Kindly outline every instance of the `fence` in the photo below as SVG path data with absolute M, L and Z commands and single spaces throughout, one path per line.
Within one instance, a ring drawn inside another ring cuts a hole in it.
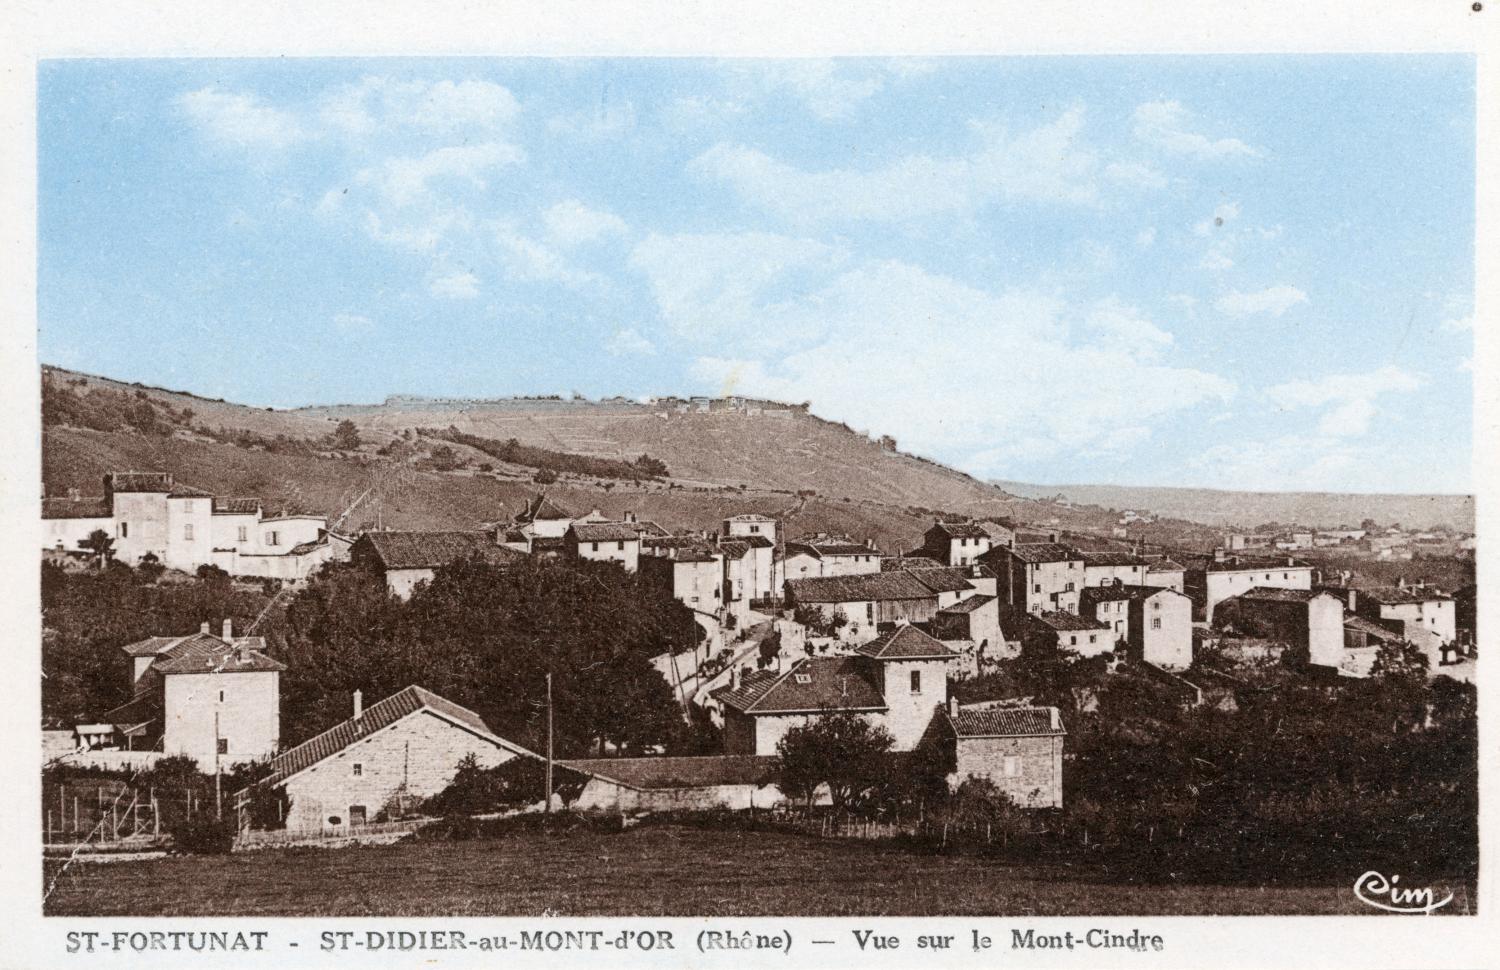
M 44 844 L 89 842 L 106 843 L 129 841 L 153 841 L 161 837 L 161 816 L 157 794 L 154 790 L 140 791 L 113 779 L 96 782 L 69 782 L 45 787 L 43 795 Z
M 845 814 L 780 811 L 770 815 L 770 823 L 799 832 L 824 838 L 834 838 L 876 840 L 902 838 L 914 838 L 944 846 L 951 842 L 994 844 L 998 842 L 1007 842 L 1016 832 L 1003 822 L 949 818 L 927 815 L 875 819 Z
M 428 817 L 396 821 L 368 823 L 357 825 L 326 826 L 316 830 L 248 830 L 241 832 L 236 844 L 241 848 L 267 848 L 297 844 L 349 839 L 356 839 L 412 833 L 435 820 Z

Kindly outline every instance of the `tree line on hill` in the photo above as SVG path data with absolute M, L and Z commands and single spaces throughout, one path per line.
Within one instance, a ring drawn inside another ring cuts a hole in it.
M 529 467 L 555 474 L 571 474 L 636 481 L 666 477 L 669 473 L 667 466 L 659 459 L 643 454 L 632 461 L 603 458 L 553 450 L 521 443 L 515 438 L 500 440 L 462 432 L 453 425 L 446 429 L 418 428 L 419 435 L 470 447 L 503 462 Z

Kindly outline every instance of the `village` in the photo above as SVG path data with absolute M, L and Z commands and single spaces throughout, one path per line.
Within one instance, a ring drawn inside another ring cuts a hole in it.
M 825 724 L 851 722 L 879 735 L 892 758 L 935 753 L 950 789 L 974 783 L 1021 810 L 1064 808 L 1072 717 L 1097 712 L 1099 687 L 1072 688 L 1067 706 L 975 686 L 1002 683 L 1006 666 L 1041 656 L 1084 665 L 1104 678 L 1136 678 L 1180 707 L 1234 711 L 1241 696 L 1287 680 L 1330 686 L 1379 676 L 1399 657 L 1429 677 L 1472 682 L 1476 663 L 1474 586 L 1446 592 L 1422 581 L 1359 586 L 1296 555 L 1321 543 L 1374 542 L 1373 529 L 1269 538 L 1229 532 L 1213 551 L 1161 548 L 1113 535 L 1089 535 L 1001 519 L 938 516 L 911 548 L 881 549 L 865 537 L 819 533 L 790 536 L 775 515 L 730 514 L 714 530 L 674 531 L 628 512 L 618 518 L 566 508 L 543 489 L 510 515 L 467 531 L 335 531 L 325 516 L 300 509 L 268 512 L 257 499 L 214 496 L 161 472 L 107 474 L 101 498 L 73 494 L 43 501 L 44 560 L 71 571 L 101 569 L 106 560 L 138 568 L 273 584 L 280 596 L 307 585 L 326 567 L 377 577 L 395 603 L 416 599 L 455 563 L 474 562 L 499 571 L 548 560 L 616 570 L 687 611 L 695 627 L 686 643 L 650 659 L 686 722 L 711 721 L 720 751 L 687 755 L 599 743 L 592 757 L 558 756 L 552 748 L 550 694 L 546 739 L 504 737 L 473 710 L 417 682 L 384 696 L 348 693 L 345 719 L 313 736 L 283 718 L 282 680 L 295 657 L 277 657 L 264 636 L 219 617 L 117 646 L 116 668 L 131 700 L 77 722 L 44 724 L 44 752 L 48 765 L 142 773 L 165 759 L 186 758 L 215 779 L 250 764 L 262 766 L 248 786 L 218 791 L 215 817 L 231 819 L 239 843 L 294 842 L 390 831 L 449 790 L 463 770 L 511 768 L 536 782 L 516 810 L 641 815 L 688 810 L 764 810 L 841 801 L 835 777 L 787 788 L 788 754 Z M 76 800 L 47 806 L 47 843 L 88 842 L 104 829 L 81 832 Z M 159 821 L 121 831 L 118 811 L 108 838 L 160 839 Z M 269 815 L 252 804 L 268 792 L 277 808 Z

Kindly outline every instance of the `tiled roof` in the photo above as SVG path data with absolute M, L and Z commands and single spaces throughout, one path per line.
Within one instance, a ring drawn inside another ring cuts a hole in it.
M 1101 602 L 1126 601 L 1136 598 L 1136 594 L 1132 592 L 1133 587 L 1111 584 L 1106 586 L 1086 587 L 1080 591 L 1080 607 L 1092 607 Z
M 815 577 L 787 580 L 786 584 L 795 600 L 800 603 L 826 602 L 831 603 L 929 599 L 937 596 L 931 588 L 913 576 L 909 570 L 831 577 Z
M 336 754 L 355 742 L 418 711 L 429 710 L 474 732 L 522 754 L 537 757 L 534 753 L 494 735 L 478 714 L 419 686 L 412 685 L 364 709 L 360 717 L 347 720 L 274 758 L 271 763 L 272 773 L 263 783 L 269 785 L 275 785 Z
M 1015 530 L 1015 524 L 1003 519 L 999 521 L 978 520 L 975 524 L 992 539 L 1004 540 L 1010 538 Z
M 944 564 L 933 558 L 922 555 L 883 557 L 880 563 L 882 571 L 889 571 L 911 569 L 941 568 Z
M 1055 533 L 1030 531 L 1018 531 L 1016 533 L 1015 540 L 1017 544 L 1045 544 L 1051 542 L 1051 536 Z
M 904 574 L 915 579 L 934 593 L 957 592 L 974 588 L 973 584 L 969 582 L 965 570 L 957 567 L 938 566 L 940 567 L 908 570 Z
M 259 498 L 225 498 L 215 497 L 212 510 L 214 514 L 254 514 L 259 512 L 262 506 Z
M 1310 563 L 1290 557 L 1247 556 L 1239 554 L 1227 555 L 1222 561 L 1210 556 L 1183 557 L 1190 560 L 1190 567 L 1211 572 L 1258 572 L 1293 569 L 1311 569 Z
M 765 785 L 775 783 L 779 758 L 774 755 L 718 755 L 708 756 L 611 758 L 558 761 L 562 766 L 637 790 L 677 789 L 726 785 Z
M 1018 543 L 1008 551 L 1023 563 L 1041 563 L 1065 561 L 1079 561 L 1083 555 L 1070 547 L 1055 543 Z
M 980 594 L 976 594 L 949 606 L 942 608 L 937 612 L 948 614 L 962 614 L 971 613 L 996 600 L 995 596 Z
M 731 559 L 741 559 L 748 555 L 753 545 L 736 537 L 735 539 L 721 539 L 718 543 L 718 549 Z
M 191 486 L 180 484 L 175 484 L 167 495 L 171 498 L 212 498 L 213 496 L 211 492 Z
M 518 523 L 532 522 L 538 520 L 558 520 L 575 518 L 572 514 L 558 505 L 546 496 L 544 492 L 537 495 L 526 504 L 521 512 L 517 514 L 514 521 Z
M 1027 708 L 1006 708 L 960 709 L 956 712 L 947 712 L 948 719 L 959 737 L 994 737 L 1059 736 L 1067 734 L 1056 709 L 1049 707 L 1031 707 Z
M 1071 613 L 1063 611 L 1044 611 L 1032 615 L 1037 620 L 1052 629 L 1061 632 L 1106 630 L 1110 629 L 1109 625 Z
M 1087 566 L 1144 566 L 1148 563 L 1143 558 L 1127 552 L 1115 550 L 1104 550 L 1102 551 L 1083 551 L 1079 553 Z
M 240 651 L 240 641 L 230 644 L 213 635 L 199 633 L 183 639 L 165 650 L 165 659 L 158 659 L 151 667 L 160 674 L 227 673 L 285 671 L 287 666 L 252 648 L 245 652 Z M 254 638 L 263 644 L 263 638 Z
M 1181 564 L 1169 558 L 1161 557 L 1163 558 L 1148 558 L 1147 562 L 1148 572 L 1157 571 L 1183 571 L 1185 567 Z
M 917 628 L 908 624 L 902 624 L 893 631 L 855 647 L 855 652 L 860 655 L 880 660 L 913 659 L 946 659 L 958 656 L 941 642 Z
M 168 473 L 152 472 L 115 472 L 106 476 L 110 489 L 114 492 L 151 492 L 170 493 L 173 488 L 172 478 Z
M 110 518 L 113 514 L 109 499 L 101 498 L 51 498 L 42 500 L 42 519 Z
M 951 538 L 990 538 L 990 533 L 976 523 L 967 521 L 961 522 L 937 522 L 929 531 L 937 530 L 947 534 Z
M 775 543 L 768 537 L 763 535 L 750 535 L 746 536 L 735 536 L 736 541 L 743 541 L 756 548 L 769 548 L 774 547 Z
M 1288 589 L 1272 587 L 1254 587 L 1235 597 L 1242 600 L 1288 602 L 1307 602 L 1321 595 L 1332 595 L 1323 590 L 1305 589 Z
M 1347 615 L 1344 620 L 1344 629 L 1366 634 L 1385 641 L 1399 641 L 1403 639 L 1402 635 L 1368 619 L 1357 615 Z
M 492 563 L 518 562 L 525 554 L 496 544 L 491 533 L 480 531 L 417 532 L 381 531 L 364 533 L 358 541 L 368 543 L 386 569 L 435 568 L 474 555 L 479 555 Z
M 727 521 L 736 522 L 746 522 L 751 523 L 772 522 L 776 521 L 773 517 L 757 513 L 741 513 L 728 518 Z
M 1355 588 L 1356 595 L 1361 598 L 1366 598 L 1383 605 L 1400 605 L 1452 599 L 1450 595 L 1434 588 L 1398 587 Z
M 880 688 L 873 679 L 875 672 L 864 658 L 855 656 L 810 658 L 800 661 L 779 677 L 745 679 L 737 690 L 720 688 L 712 693 L 726 705 L 750 714 L 811 713 L 828 710 L 865 711 L 886 709 L 886 703 Z
M 321 547 L 326 544 L 326 540 L 313 540 L 297 544 L 290 549 L 288 554 L 293 556 L 300 555 L 305 555 Z
M 879 551 L 858 543 L 850 542 L 833 542 L 804 540 L 787 541 L 785 545 L 788 556 L 797 552 L 804 552 L 816 558 L 822 558 L 826 556 L 857 556 L 861 555 L 880 556 Z
M 123 646 L 121 650 L 132 657 L 141 656 L 157 656 L 165 651 L 167 647 L 179 641 L 187 639 L 187 637 L 167 637 L 153 636 L 141 641 Z
M 575 523 L 569 528 L 577 541 L 584 542 L 611 541 L 637 541 L 641 538 L 639 531 L 629 524 L 604 522 L 598 523 Z

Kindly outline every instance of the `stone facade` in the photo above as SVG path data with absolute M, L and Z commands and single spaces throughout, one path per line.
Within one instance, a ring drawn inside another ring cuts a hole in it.
M 163 677 L 164 720 L 163 751 L 169 755 L 185 755 L 195 759 L 202 770 L 213 771 L 217 750 L 223 751 L 218 763 L 227 764 L 270 757 L 280 746 L 279 703 L 279 671 L 227 671 L 196 674 L 173 674 Z
M 1129 601 L 1128 643 L 1130 655 L 1167 670 L 1186 670 L 1192 663 L 1192 602 L 1186 595 L 1169 589 L 1163 589 L 1158 592 Z
M 1044 736 L 1039 737 L 990 737 L 958 738 L 955 743 L 956 766 L 955 781 L 960 783 L 971 775 L 989 779 L 1003 792 L 1024 808 L 1062 807 L 1063 736 Z
M 361 808 L 364 820 L 373 822 L 384 806 L 399 794 L 423 799 L 441 792 L 453 779 L 459 761 L 472 752 L 483 767 L 493 767 L 516 757 L 517 753 L 424 708 L 354 743 L 286 780 L 285 787 L 292 800 L 287 826 L 289 831 L 315 831 L 359 821 Z

